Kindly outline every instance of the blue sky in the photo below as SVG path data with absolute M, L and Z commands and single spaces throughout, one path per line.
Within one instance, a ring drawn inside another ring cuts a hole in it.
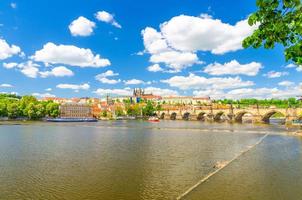
M 285 61 L 282 47 L 278 46 L 273 50 L 256 49 L 242 49 L 240 45 L 243 38 L 251 33 L 256 27 L 249 27 L 246 22 L 248 15 L 256 10 L 255 0 L 238 1 L 228 0 L 215 1 L 211 0 L 187 0 L 143 1 L 139 0 L 125 1 L 84 0 L 62 1 L 55 0 L 49 1 L 13 1 L 1 0 L 0 8 L 0 92 L 15 92 L 21 95 L 28 94 L 33 94 L 37 96 L 80 97 L 84 96 L 99 97 L 107 94 L 116 95 L 129 95 L 134 87 L 141 87 L 152 93 L 165 96 L 180 95 L 209 96 L 213 98 L 245 98 L 249 97 L 262 98 L 283 98 L 299 95 L 300 90 L 301 74 L 299 67 Z

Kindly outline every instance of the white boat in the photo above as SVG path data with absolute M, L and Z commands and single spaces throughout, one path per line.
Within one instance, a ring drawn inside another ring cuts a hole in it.
M 156 117 L 152 116 L 154 117 L 149 117 L 148 121 L 151 122 L 159 122 L 160 121 L 158 117 Z
M 292 125 L 298 126 L 302 126 L 302 120 L 293 120 L 292 123 Z

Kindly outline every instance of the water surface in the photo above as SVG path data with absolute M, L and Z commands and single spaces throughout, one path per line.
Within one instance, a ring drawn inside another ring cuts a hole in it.
M 214 166 L 219 162 L 227 161 L 232 159 L 256 143 L 264 135 L 268 133 L 276 137 L 286 138 L 290 137 L 294 141 L 288 148 L 289 154 L 282 155 L 284 162 L 294 159 L 301 158 L 301 154 L 297 155 L 297 151 L 301 149 L 301 143 L 297 137 L 284 136 L 286 129 L 281 126 L 227 124 L 173 121 L 163 121 L 159 123 L 151 123 L 140 121 L 110 121 L 94 123 L 30 123 L 10 125 L 1 124 L 0 129 L 0 199 L 101 199 L 110 200 L 123 199 L 127 200 L 144 199 L 175 199 L 198 181 L 215 170 Z M 281 155 L 270 153 L 266 154 L 260 151 L 254 155 L 257 159 L 237 160 L 248 166 L 261 165 L 262 156 L 268 156 L 279 160 Z M 195 193 L 195 195 L 187 198 L 203 199 L 212 193 Z M 279 138 L 272 140 L 272 144 L 280 142 Z M 261 173 L 262 179 L 267 179 L 266 173 Z M 223 172 L 230 166 L 228 166 L 219 173 L 223 176 Z M 232 176 L 238 172 L 231 171 Z

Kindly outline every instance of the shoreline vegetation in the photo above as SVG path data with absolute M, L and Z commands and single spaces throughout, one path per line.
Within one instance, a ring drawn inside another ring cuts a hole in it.
M 59 104 L 55 103 L 52 101 L 39 101 L 35 97 L 31 96 L 23 96 L 23 97 L 12 94 L 0 94 L 0 119 L 17 120 L 21 121 L 24 120 L 40 120 L 46 117 L 50 117 L 54 118 L 59 116 L 60 112 L 59 111 Z

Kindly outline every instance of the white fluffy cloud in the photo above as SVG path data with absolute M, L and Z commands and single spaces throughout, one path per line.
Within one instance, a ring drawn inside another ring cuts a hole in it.
M 297 70 L 295 71 L 302 72 L 302 65 L 299 65 L 299 66 L 292 63 L 289 64 L 284 67 L 287 68 L 294 68 Z
M 234 25 L 227 24 L 218 19 L 213 19 L 208 15 L 202 15 L 197 17 L 191 16 L 182 15 L 171 18 L 169 21 L 160 24 L 160 31 L 150 27 L 146 27 L 141 33 L 142 34 L 145 48 L 145 52 L 151 54 L 150 62 L 155 63 L 163 63 L 177 72 L 194 64 L 201 64 L 196 53 L 198 51 L 209 51 L 214 54 L 221 54 L 242 49 L 242 43 L 243 39 L 252 33 L 256 27 L 252 27 L 248 25 L 247 20 L 243 20 L 238 22 Z
M 16 66 L 16 67 L 20 69 L 20 72 L 24 74 L 26 76 L 30 78 L 36 78 L 39 74 L 39 67 L 41 66 L 31 61 L 26 61 L 28 62 L 21 63 Z
M 294 82 L 288 81 L 283 81 L 278 83 L 279 86 L 283 86 L 288 87 L 294 85 Z
M 156 31 L 155 29 L 148 27 L 141 31 L 141 33 L 144 41 L 145 51 L 151 54 L 150 61 L 151 62 L 156 64 L 160 63 L 164 63 L 171 71 L 179 72 L 183 69 L 193 65 L 194 64 L 198 64 L 202 63 L 198 58 L 198 57 L 195 53 L 191 52 L 178 51 L 168 46 L 167 42 L 163 37 L 161 33 Z M 158 66 L 154 65 L 152 66 L 156 66 L 157 70 L 159 69 Z
M 15 45 L 9 45 L 5 40 L 1 39 L 0 40 L 0 60 L 3 60 L 18 54 L 22 52 L 21 51 L 20 47 L 19 47 Z
M 102 83 L 107 84 L 113 84 L 111 85 L 119 83 L 122 81 L 119 79 L 115 80 L 117 79 L 109 79 L 105 77 L 101 78 L 98 78 L 97 80 Z
M 231 90 L 227 92 L 226 92 L 222 90 L 197 90 L 192 93 L 196 96 L 209 96 L 213 99 L 239 99 L 248 98 L 265 99 L 269 99 L 273 98 L 280 99 L 284 99 L 292 97 L 296 97 L 297 93 L 301 93 L 302 91 L 300 86 L 293 86 L 285 89 L 273 88 L 242 88 Z
M 80 16 L 80 17 L 73 21 L 72 22 L 69 26 L 69 29 L 72 35 L 75 36 L 88 36 L 92 34 L 95 27 L 95 23 L 86 18 L 82 16 Z
M 153 72 L 159 72 L 164 70 L 160 67 L 160 65 L 159 64 L 155 64 L 153 65 L 152 65 L 148 67 L 147 68 L 148 71 Z
M 21 63 L 5 63 L 3 64 L 5 68 L 10 69 L 15 68 L 25 75 L 26 76 L 30 78 L 36 78 L 40 75 L 43 79 L 44 78 L 52 76 L 56 77 L 73 76 L 74 74 L 72 71 L 67 68 L 63 66 L 59 66 L 54 68 L 50 71 L 40 71 L 40 65 L 37 64 L 30 60 L 30 61 L 25 62 Z
M 228 89 L 246 87 L 254 85 L 255 84 L 251 81 L 243 81 L 240 77 L 236 77 L 218 78 L 217 77 L 213 78 L 208 78 L 200 76 L 198 76 L 194 74 L 190 74 L 189 76 L 174 76 L 169 79 L 163 80 L 161 80 L 161 82 L 169 84 L 169 86 L 178 88 L 183 90 L 194 89 Z
M 90 87 L 91 86 L 87 83 L 83 84 L 78 84 L 80 85 L 74 84 L 59 84 L 55 87 L 62 89 L 66 89 L 79 90 L 88 90 Z
M 19 65 L 17 64 L 19 63 L 10 62 L 12 63 L 3 63 L 3 67 L 9 69 L 11 69 Z
M 13 86 L 13 85 L 5 83 L 1 84 L 0 83 L 0 88 L 12 88 Z
M 93 92 L 94 93 L 100 96 L 112 95 L 117 96 L 128 96 L 132 95 L 133 91 L 131 88 L 127 87 L 126 88 L 120 89 L 104 89 L 100 88 Z M 152 87 L 148 87 L 144 89 L 146 93 L 151 93 L 155 95 L 164 96 L 173 96 L 178 95 L 178 92 L 174 90 L 160 88 Z
M 50 71 L 40 72 L 41 77 L 44 78 L 51 76 L 58 77 L 73 76 L 74 74 L 71 70 L 63 66 L 59 66 L 54 68 Z
M 36 61 L 47 63 L 56 64 L 64 64 L 72 66 L 85 67 L 94 67 L 96 68 L 103 67 L 107 66 L 111 64 L 109 60 L 107 59 L 101 58 L 99 54 L 95 55 L 93 53 L 90 49 L 81 48 L 71 45 L 57 45 L 53 43 L 49 42 L 50 43 L 45 44 L 41 50 L 36 51 L 34 55 L 30 57 Z
M 116 80 L 114 79 L 110 79 L 107 77 L 112 77 L 120 75 L 117 73 L 115 73 L 111 70 L 107 70 L 106 72 L 99 74 L 95 76 L 95 79 L 102 83 L 107 84 L 116 84 L 122 81 L 120 79 Z
M 112 95 L 117 96 L 127 96 L 132 95 L 132 91 L 133 92 L 130 88 L 118 89 L 104 89 L 100 88 L 95 91 L 92 92 L 100 96 Z
M 130 79 L 132 80 L 128 80 L 124 81 L 125 85 L 133 85 L 144 84 L 144 81 L 136 79 Z
M 248 36 L 254 31 L 256 27 L 252 27 L 248 25 L 247 20 L 243 20 L 238 22 L 234 25 L 232 25 L 225 23 L 218 19 L 213 19 L 209 17 L 200 16 L 198 17 L 181 15 L 172 18 L 172 19 L 164 23 L 160 26 L 162 35 L 163 35 L 169 45 L 176 49 L 183 51 L 210 51 L 214 54 L 222 54 L 228 52 L 237 50 L 242 49 L 242 42 L 244 38 Z
M 53 94 L 47 93 L 32 93 L 32 95 L 38 97 L 38 98 L 51 97 L 57 97 Z
M 183 69 L 187 67 L 191 66 L 194 64 L 201 64 L 202 62 L 200 61 L 195 53 L 187 52 L 181 52 L 172 50 L 170 51 L 163 52 L 156 54 L 152 55 L 150 58 L 150 62 L 155 63 L 164 63 L 171 68 L 172 71 L 179 72 Z
M 166 89 L 154 87 L 147 87 L 146 89 L 145 87 L 145 92 L 148 93 L 152 93 L 153 95 L 166 96 L 178 96 L 179 94 L 176 90 Z
M 117 76 L 120 74 L 116 73 L 115 73 L 111 70 L 107 70 L 106 72 L 96 75 L 96 79 L 98 80 L 99 78 L 110 77 Z
M 31 61 L 26 61 L 28 62 L 18 63 L 4 63 L 3 66 L 8 69 L 12 69 L 15 68 L 17 69 L 26 76 L 30 78 L 36 78 L 39 74 L 39 67 L 41 66 Z
M 235 60 L 230 61 L 230 62 L 222 64 L 216 62 L 212 64 L 210 64 L 204 68 L 204 72 L 209 74 L 212 75 L 241 75 L 239 74 L 250 76 L 256 76 L 262 67 L 261 63 L 256 62 L 252 62 L 247 64 L 241 64 L 236 60 Z
M 270 71 L 266 74 L 263 75 L 269 78 L 277 78 L 288 75 L 290 74 L 287 72 L 280 72 L 274 71 Z
M 118 28 L 122 28 L 122 26 L 114 19 L 114 15 L 109 13 L 105 11 L 100 11 L 96 13 L 95 16 L 97 20 L 107 23 L 111 24 L 116 27 Z

